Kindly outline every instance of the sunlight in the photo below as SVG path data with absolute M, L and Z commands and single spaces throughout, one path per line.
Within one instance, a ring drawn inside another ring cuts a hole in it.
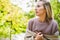
M 60 0 L 58 0 L 59 1 L 60 3 Z
M 33 8 L 31 8 L 32 6 L 31 0 L 10 0 L 10 1 L 13 5 L 17 5 L 18 7 L 22 8 L 23 11 L 28 12 Z

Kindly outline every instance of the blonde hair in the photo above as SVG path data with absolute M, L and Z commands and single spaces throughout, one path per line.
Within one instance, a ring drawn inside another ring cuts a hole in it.
M 44 5 L 45 8 L 47 13 L 46 14 L 46 20 L 48 23 L 51 19 L 52 21 L 53 16 L 52 18 L 52 11 L 51 6 L 49 2 L 45 2 Z
M 48 22 L 48 23 L 53 19 L 52 15 L 52 11 L 50 3 L 45 1 L 41 1 L 43 2 L 43 5 L 46 10 L 46 22 Z

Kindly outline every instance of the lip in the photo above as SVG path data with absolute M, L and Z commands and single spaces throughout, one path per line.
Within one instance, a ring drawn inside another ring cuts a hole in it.
M 37 10 L 36 13 L 38 13 Z

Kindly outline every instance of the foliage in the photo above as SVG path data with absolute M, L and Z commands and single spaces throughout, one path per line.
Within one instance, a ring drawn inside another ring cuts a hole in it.
M 54 20 L 55 18 L 58 23 L 59 29 L 60 31 L 60 2 L 57 1 L 59 0 L 51 0 L 51 4 L 54 14 Z
M 33 11 L 28 12 L 28 14 L 26 14 L 26 12 L 22 11 L 23 10 L 15 5 L 12 5 L 9 1 L 9 0 L 0 0 L 0 37 L 10 37 L 10 35 L 12 35 L 12 34 L 18 34 L 18 33 L 25 32 L 26 31 L 26 26 L 29 19 L 32 18 L 34 14 L 32 14 L 33 13 Z M 28 15 L 30 15 L 28 16 Z M 30 13 L 30 14 L 29 14 Z M 11 34 L 10 34 L 11 33 Z
M 1 36 L 4 37 L 8 37 L 6 36 L 10 37 L 10 30 L 11 24 L 12 23 L 8 22 L 7 18 L 9 17 L 7 15 L 9 14 L 10 8 L 9 9 L 10 5 L 8 2 L 8 0 L 0 0 L 0 38 Z M 7 5 L 7 3 L 8 3 L 8 4 Z

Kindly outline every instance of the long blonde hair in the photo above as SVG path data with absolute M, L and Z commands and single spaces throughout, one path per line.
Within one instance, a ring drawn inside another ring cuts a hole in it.
M 52 15 L 52 11 L 50 3 L 45 1 L 41 1 L 43 2 L 43 5 L 46 10 L 46 22 L 48 22 L 48 23 L 53 19 Z

